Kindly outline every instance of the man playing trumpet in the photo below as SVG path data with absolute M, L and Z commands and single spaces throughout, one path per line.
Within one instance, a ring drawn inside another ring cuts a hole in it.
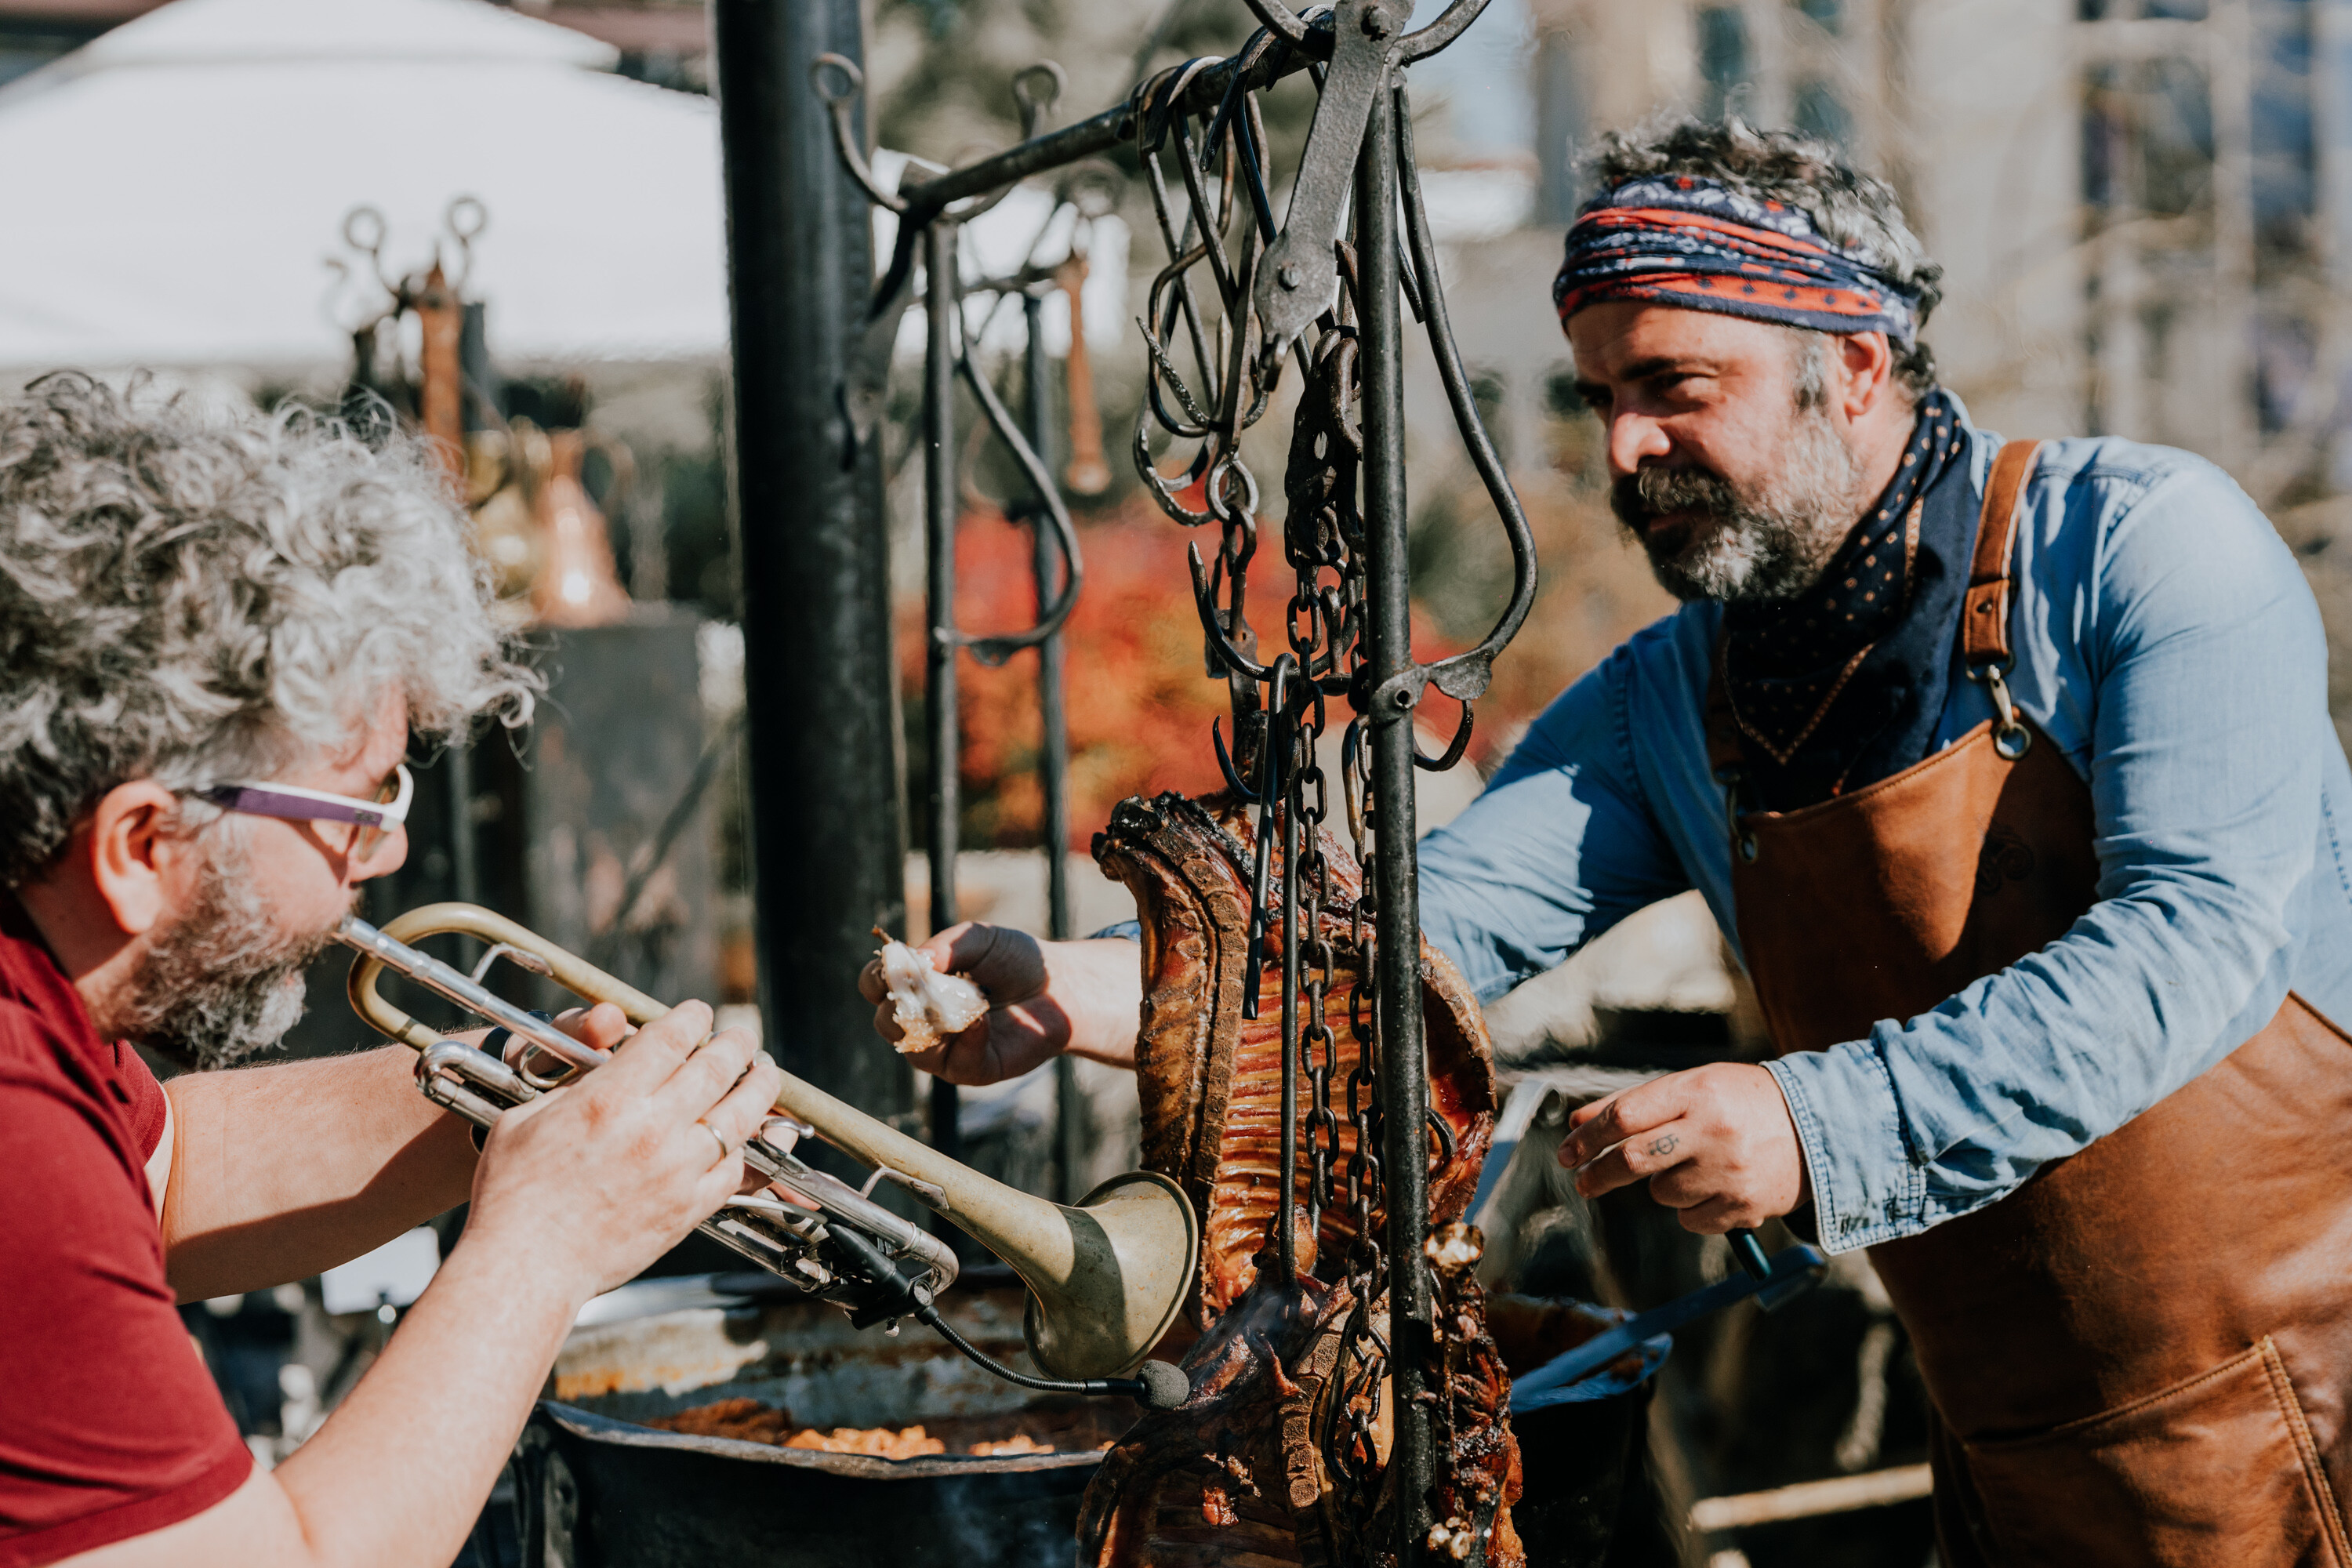
M 0 1127 L 10 1169 L 0 1199 L 0 1564 L 443 1566 L 457 1554 L 581 1306 L 641 1270 L 745 1184 L 740 1151 L 769 1111 L 781 1075 L 741 1031 L 709 1036 L 710 1010 L 692 1002 L 632 1036 L 609 1005 L 566 1020 L 574 1034 L 614 1056 L 580 1086 L 504 1114 L 478 1156 L 467 1126 L 415 1093 L 413 1053 L 399 1046 L 320 1061 L 188 1074 L 162 1088 L 125 1041 L 142 1041 L 202 1068 L 235 1068 L 274 1043 L 300 1014 L 302 973 L 365 881 L 402 863 L 410 732 L 449 741 L 483 720 L 527 721 L 537 679 L 512 660 L 446 480 L 423 448 L 399 440 L 372 451 L 333 424 L 296 416 L 224 421 L 56 375 L 0 409 Z M 312 1438 L 272 1472 L 256 1468 L 174 1310 L 174 1302 L 266 1289 L 351 1258 L 470 1198 L 466 1232 L 373 1368 Z

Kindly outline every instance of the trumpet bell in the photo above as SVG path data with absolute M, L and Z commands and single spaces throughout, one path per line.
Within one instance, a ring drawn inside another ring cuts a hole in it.
M 1191 1203 L 1173 1181 L 1153 1173 L 1129 1172 L 1097 1187 L 1077 1206 L 1066 1207 L 1016 1190 L 953 1161 L 789 1074 L 776 1106 L 867 1166 L 916 1178 L 908 1190 L 1013 1268 L 1032 1292 L 1024 1329 L 1034 1361 L 1051 1377 L 1078 1381 L 1125 1375 L 1138 1366 L 1174 1322 L 1199 1255 L 1200 1231 Z
M 1174 1182 L 1155 1173 L 1134 1172 L 1117 1176 L 1090 1191 L 1076 1208 L 1059 1208 L 1073 1235 L 1072 1267 L 1062 1280 L 1039 1278 L 1018 1259 L 1009 1259 L 1031 1291 L 1024 1313 L 1024 1334 L 1033 1361 L 1051 1378 L 1077 1380 L 1129 1375 L 1173 1325 L 1198 1257 L 1200 1229 L 1190 1203 Z

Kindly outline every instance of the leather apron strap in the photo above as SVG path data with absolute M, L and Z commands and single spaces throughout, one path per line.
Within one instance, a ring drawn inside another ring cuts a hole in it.
M 1962 616 L 1961 634 L 1963 666 L 1969 678 L 1987 688 L 1999 717 L 1994 737 L 1995 751 L 2011 762 L 2021 757 L 2032 743 L 2032 731 L 2020 721 L 2004 678 L 2015 660 L 2009 637 L 2011 569 L 2017 526 L 2026 482 L 2036 468 L 2042 442 L 2020 438 L 2005 444 L 1996 457 L 1988 478 Z

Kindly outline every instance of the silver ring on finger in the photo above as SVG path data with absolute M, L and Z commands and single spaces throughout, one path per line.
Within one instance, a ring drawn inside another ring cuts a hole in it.
M 720 1131 L 705 1121 L 698 1120 L 695 1124 L 701 1127 L 713 1137 L 719 1150 L 719 1163 L 723 1163 L 734 1155 L 736 1151 Z

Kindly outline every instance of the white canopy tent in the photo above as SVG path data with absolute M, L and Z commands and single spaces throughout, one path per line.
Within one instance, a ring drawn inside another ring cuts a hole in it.
M 383 268 L 394 277 L 428 262 L 453 198 L 470 195 L 488 211 L 466 293 L 490 302 L 493 351 L 507 364 L 723 360 L 729 333 L 717 110 L 711 101 L 612 76 L 614 51 L 586 36 L 474 0 L 176 0 L 0 90 L 0 366 L 20 374 L 50 367 L 235 369 L 256 374 L 312 374 L 347 363 L 352 328 L 382 310 L 383 292 L 341 237 L 346 213 L 369 205 L 386 219 Z M 1099 235 L 1088 304 L 1089 341 L 1109 346 L 1125 315 L 1125 232 Z M 1041 193 L 989 214 L 966 250 L 973 260 L 1026 247 L 1040 224 Z

